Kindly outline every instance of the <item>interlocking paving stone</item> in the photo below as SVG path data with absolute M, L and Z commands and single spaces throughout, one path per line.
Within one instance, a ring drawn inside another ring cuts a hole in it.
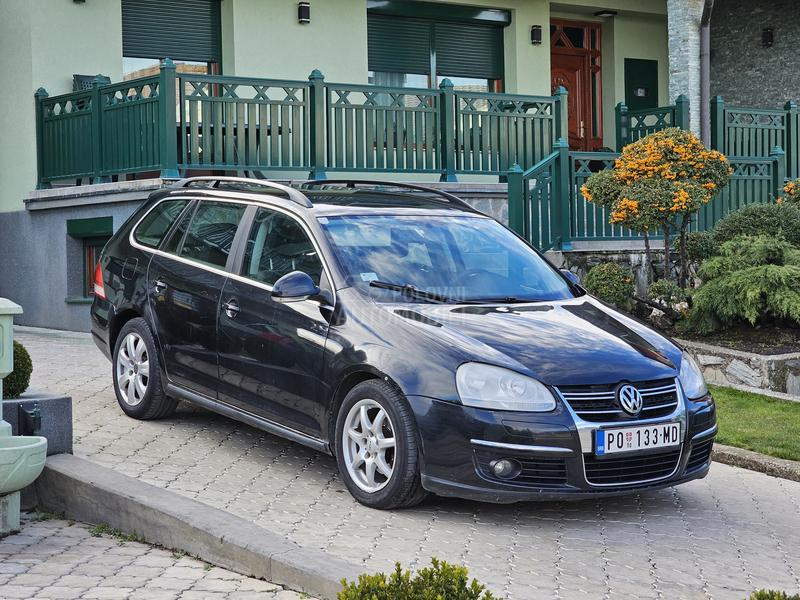
M 0 596 L 3 600 L 12 598 L 65 600 L 69 599 L 124 600 L 130 598 L 177 600 L 187 600 L 191 598 L 233 600 L 257 597 L 264 600 L 284 600 L 308 598 L 270 583 L 240 575 L 176 553 L 136 542 L 124 541 L 105 535 L 95 536 L 89 526 L 57 519 L 38 521 L 34 519 L 24 519 L 22 533 L 0 539 L 0 567 L 14 565 L 0 579 Z M 25 564 L 14 562 L 22 552 L 37 557 L 37 562 Z
M 677 487 L 628 497 L 567 503 L 534 503 L 506 506 L 432 497 L 415 509 L 385 513 L 368 509 L 353 501 L 339 478 L 334 459 L 231 420 L 182 403 L 172 419 L 144 423 L 127 418 L 118 407 L 111 385 L 111 366 L 86 335 L 29 330 L 17 332 L 17 338 L 27 346 L 34 360 L 32 387 L 73 396 L 75 455 L 246 518 L 303 546 L 317 548 L 364 566 L 365 570 L 390 570 L 396 560 L 417 569 L 428 564 L 432 555 L 468 566 L 471 575 L 487 583 L 496 594 L 517 600 L 533 598 L 742 598 L 759 586 L 800 591 L 800 483 L 715 463 L 708 478 Z M 35 566 L 10 559 L 0 546 L 0 577 L 22 573 Z M 149 567 L 151 552 L 131 557 L 130 564 L 156 570 L 169 568 L 168 554 Z M 145 586 L 132 591 L 131 598 L 148 597 L 143 591 L 168 592 L 163 588 Z M 203 597 L 191 592 L 206 588 L 190 588 L 182 598 Z M 117 574 L 136 577 L 129 567 L 122 567 Z M 207 574 L 198 581 L 209 587 L 213 578 Z M 188 580 L 170 575 L 176 586 Z

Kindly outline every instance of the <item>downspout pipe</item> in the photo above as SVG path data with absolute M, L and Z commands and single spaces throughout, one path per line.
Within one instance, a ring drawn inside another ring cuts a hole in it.
M 707 145 L 710 143 L 710 25 L 714 0 L 705 0 L 701 20 L 700 33 L 700 129 L 702 141 Z

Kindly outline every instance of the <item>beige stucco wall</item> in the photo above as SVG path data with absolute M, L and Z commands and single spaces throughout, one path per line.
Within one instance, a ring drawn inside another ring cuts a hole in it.
M 223 0 L 223 74 L 288 79 L 305 79 L 315 67 L 320 69 L 328 81 L 367 83 L 367 55 L 366 0 L 313 0 L 311 7 L 311 23 L 304 25 L 299 24 L 297 18 L 297 3 L 284 0 Z
M 63 0 L 0 0 L 0 69 L 3 83 L 0 90 L 0 211 L 22 209 L 22 199 L 36 186 L 36 167 L 34 91 L 43 86 L 51 96 L 71 91 L 73 73 L 110 75 L 117 82 L 121 77 L 122 62 L 120 0 L 107 0 L 79 3 Z

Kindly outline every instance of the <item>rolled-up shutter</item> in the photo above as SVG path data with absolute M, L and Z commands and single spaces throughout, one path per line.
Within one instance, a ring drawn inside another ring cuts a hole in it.
M 494 26 L 449 22 L 435 22 L 436 65 L 437 75 L 494 79 L 503 79 L 503 28 Z
M 368 66 L 371 71 L 424 74 L 430 73 L 430 56 L 431 26 L 430 22 L 422 19 L 404 18 L 369 14 L 368 19 Z
M 220 0 L 122 0 L 122 21 L 123 55 L 127 57 L 148 58 L 163 58 L 167 57 L 178 60 L 205 62 L 218 62 L 221 58 Z

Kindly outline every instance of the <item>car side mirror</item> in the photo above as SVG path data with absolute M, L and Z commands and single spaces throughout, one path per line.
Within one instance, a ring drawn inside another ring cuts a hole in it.
M 560 269 L 560 272 L 572 283 L 577 286 L 581 285 L 580 284 L 580 278 L 576 274 L 572 272 L 568 269 Z
M 320 289 L 313 281 L 307 273 L 300 271 L 293 271 L 283 276 L 276 281 L 273 287 L 271 295 L 274 300 L 281 302 L 292 302 L 304 300 L 311 296 L 319 295 Z

